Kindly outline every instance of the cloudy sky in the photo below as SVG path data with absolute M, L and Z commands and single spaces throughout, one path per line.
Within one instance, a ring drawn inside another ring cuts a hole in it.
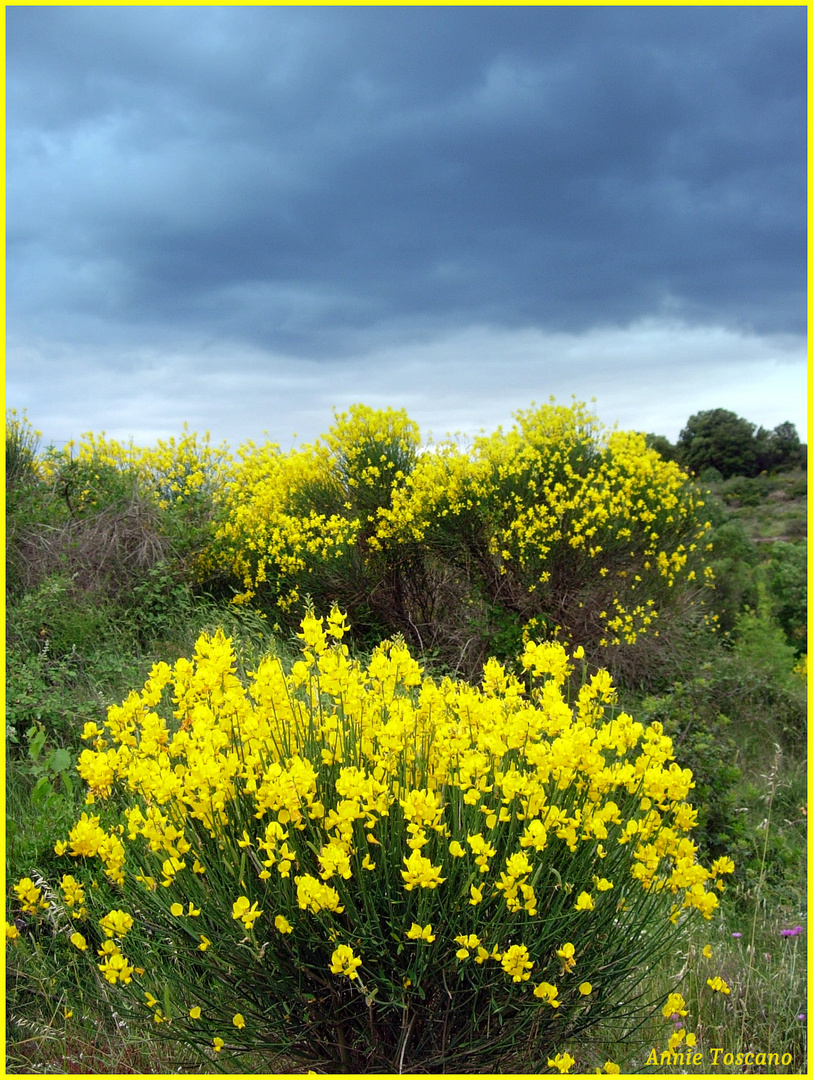
M 7 7 L 7 399 L 57 444 L 90 429 L 146 444 L 189 427 L 229 441 L 313 439 L 351 402 L 405 408 L 425 435 L 495 428 L 532 401 L 592 399 L 603 422 L 676 437 L 691 412 L 723 406 L 769 428 L 789 419 L 806 438 L 805 178 L 806 12 L 805 7 L 24 7 Z

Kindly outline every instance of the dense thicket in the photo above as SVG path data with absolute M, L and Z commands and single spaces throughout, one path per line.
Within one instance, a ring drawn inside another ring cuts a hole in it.
M 655 449 L 667 460 L 677 461 L 697 476 L 710 469 L 715 470 L 723 480 L 734 476 L 755 477 L 761 473 L 780 468 L 786 469 L 806 466 L 806 445 L 801 443 L 794 424 L 787 421 L 770 430 L 760 427 L 729 410 L 719 408 L 699 412 L 690 417 L 673 447 L 664 436 L 651 434 L 647 436 L 648 445 Z

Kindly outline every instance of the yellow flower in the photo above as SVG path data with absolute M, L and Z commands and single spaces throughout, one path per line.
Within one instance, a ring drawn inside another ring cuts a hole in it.
M 673 1052 L 679 1046 L 685 1037 L 686 1032 L 682 1029 L 678 1029 L 670 1035 L 668 1042 L 668 1051 Z
M 586 996 L 590 995 L 592 992 L 592 984 L 588 982 L 582 982 L 579 986 L 579 991 L 581 995 Z
M 554 1008 L 558 1008 L 560 1004 L 557 997 L 558 991 L 555 985 L 546 982 L 542 982 L 535 987 L 533 992 L 535 996 L 541 999 Z
M 246 1027 L 244 1016 L 240 1013 L 238 1013 L 233 1016 L 232 1022 L 234 1026 L 241 1030 Z
M 82 951 L 84 951 L 88 949 L 87 943 L 83 935 L 75 931 L 70 937 L 70 942 L 77 948 Z
M 530 970 L 533 966 L 533 962 L 529 958 L 527 947 L 523 945 L 512 945 L 502 954 L 501 964 L 505 972 L 511 976 L 513 982 L 527 981 L 530 977 Z
M 339 903 L 339 896 L 335 889 L 310 875 L 304 875 L 295 879 L 297 890 L 297 902 L 300 908 L 316 914 L 323 910 L 334 911 L 341 914 L 344 909 Z
M 557 1054 L 554 1059 L 548 1059 L 548 1066 L 558 1068 L 560 1073 L 567 1073 L 575 1062 L 575 1059 L 568 1053 Z
M 567 942 L 561 948 L 557 950 L 557 956 L 562 960 L 562 969 L 563 973 L 570 972 L 575 965 L 575 949 L 573 943 Z
M 413 922 L 410 929 L 406 932 L 406 936 L 411 939 L 431 942 L 435 940 L 436 936 L 431 933 L 432 930 L 431 923 L 422 928 L 419 924 Z
M 282 934 L 291 933 L 293 928 L 292 926 L 285 916 L 280 914 L 275 917 L 274 923 L 277 930 Z
M 23 912 L 36 915 L 38 907 L 43 908 L 47 908 L 47 901 L 43 900 L 41 889 L 35 886 L 31 878 L 25 877 L 17 884 L 13 886 L 13 890 L 16 894 L 21 903 Z
M 606 1061 L 604 1065 L 604 1072 L 608 1074 L 620 1074 L 620 1069 L 619 1065 L 615 1063 L 610 1061 Z M 596 1070 L 597 1072 L 600 1070 Z
M 197 946 L 200 951 L 206 951 L 211 944 L 211 942 L 206 935 L 200 935 L 201 939 L 201 943 Z
M 189 1009 L 189 1014 L 190 1018 L 195 1019 L 199 1019 L 201 1016 L 201 1009 L 198 1005 Z
M 246 896 L 240 896 L 233 904 L 233 912 L 232 916 L 234 920 L 241 920 L 244 924 L 247 930 L 251 930 L 255 921 L 264 913 L 259 909 L 255 901 L 252 905 Z
M 346 974 L 348 978 L 352 980 L 358 977 L 356 969 L 362 964 L 361 959 L 353 954 L 352 948 L 346 945 L 339 945 L 334 951 L 332 955 L 330 969 L 333 974 Z
M 731 993 L 730 988 L 724 980 L 718 976 L 716 976 L 712 979 L 708 979 L 707 984 L 712 990 L 727 995 Z
M 662 1010 L 662 1014 L 665 1018 L 670 1019 L 674 1016 L 686 1016 L 688 1012 L 684 998 L 680 993 L 671 993 L 668 998 Z
M 16 939 L 20 937 L 20 933 L 16 926 L 7 922 L 6 923 L 6 939 L 11 941 Z
M 711 959 L 713 954 L 711 946 L 707 944 L 703 947 L 702 954 L 706 959 Z
M 213 1039 L 213 1046 L 216 1053 L 221 1051 L 224 1045 L 224 1040 L 218 1036 Z
M 443 866 L 433 866 L 430 860 L 422 856 L 419 850 L 414 850 L 408 859 L 405 855 L 403 860 L 406 864 L 407 869 L 401 871 L 405 883 L 404 887 L 407 892 L 417 887 L 433 889 L 447 879 L 439 877 Z
M 574 906 L 575 910 L 580 911 L 588 911 L 594 909 L 594 902 L 591 896 L 587 893 L 583 891 L 580 894 Z
M 721 856 L 712 863 L 711 872 L 713 876 L 718 876 L 722 874 L 729 874 L 734 872 L 735 868 L 734 862 L 727 856 Z
M 481 889 L 472 884 L 470 887 L 471 898 L 468 903 L 472 906 L 478 905 L 483 900 L 483 894 Z
M 465 857 L 465 850 L 457 840 L 453 840 L 449 846 L 450 853 L 455 857 Z
M 170 910 L 172 915 L 177 917 L 182 916 L 184 912 L 183 905 L 177 902 L 172 904 Z
M 100 925 L 107 938 L 119 937 L 120 938 L 125 936 L 133 926 L 133 917 L 127 913 L 120 910 L 112 910 L 100 920 Z

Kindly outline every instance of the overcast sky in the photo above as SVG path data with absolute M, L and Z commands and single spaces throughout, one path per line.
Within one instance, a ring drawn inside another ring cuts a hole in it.
M 313 439 L 351 402 L 405 408 L 425 435 L 510 425 L 512 411 L 545 400 L 592 399 L 603 422 L 676 437 L 691 412 L 723 406 L 769 428 L 790 419 L 806 439 L 806 9 L 802 7 L 22 7 L 7 7 L 7 400 L 57 444 L 90 429 L 146 445 L 190 427 L 237 445 L 246 439 Z

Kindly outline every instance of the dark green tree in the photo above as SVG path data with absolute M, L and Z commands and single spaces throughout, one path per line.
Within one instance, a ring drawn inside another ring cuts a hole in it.
M 789 422 L 785 421 L 770 432 L 760 428 L 756 435 L 758 463 L 761 470 L 768 471 L 775 468 L 792 467 L 801 464 L 804 457 L 802 447 L 795 425 Z
M 737 475 L 749 477 L 757 475 L 759 471 L 758 446 L 755 435 L 756 425 L 725 409 L 718 408 L 697 413 L 690 417 L 685 427 L 680 433 L 677 444 L 678 461 L 697 475 L 710 466 L 716 468 L 724 479 Z

